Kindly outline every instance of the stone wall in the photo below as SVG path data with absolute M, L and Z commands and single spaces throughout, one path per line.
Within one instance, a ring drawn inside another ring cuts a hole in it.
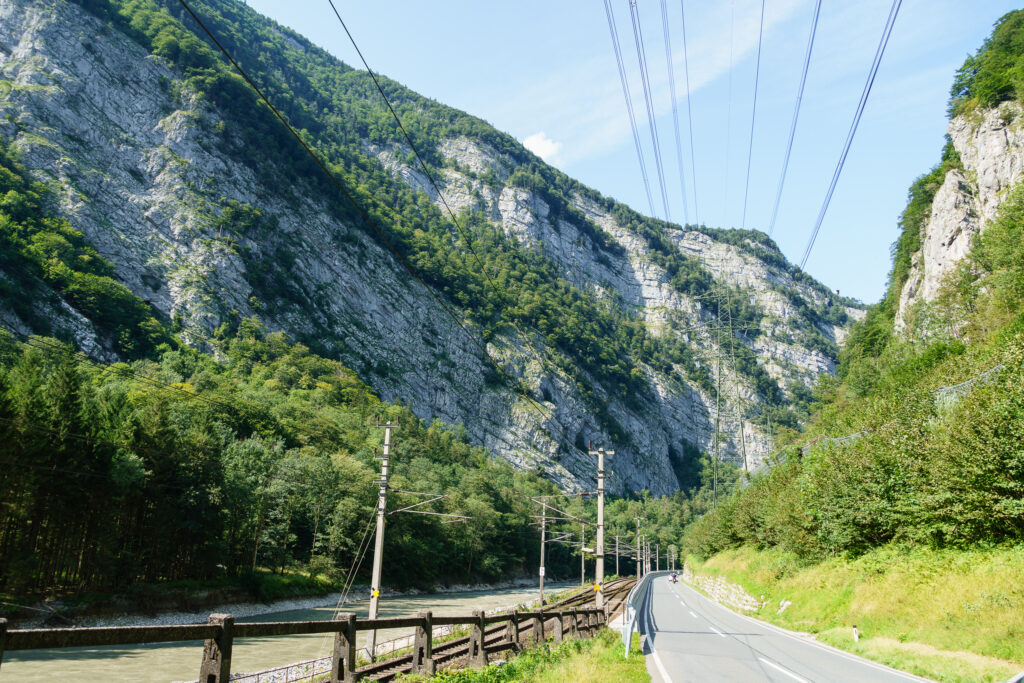
M 695 587 L 716 601 L 735 610 L 742 612 L 755 612 L 763 608 L 766 603 L 752 596 L 741 586 L 727 581 L 724 577 L 695 574 L 690 565 L 686 564 L 680 577 L 685 582 Z

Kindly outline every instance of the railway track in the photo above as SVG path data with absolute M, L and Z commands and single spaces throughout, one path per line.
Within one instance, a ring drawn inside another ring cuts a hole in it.
M 511 632 L 513 613 L 509 613 L 508 618 L 486 627 L 484 634 L 484 647 L 489 655 L 511 650 L 518 651 L 536 639 L 535 620 L 532 616 L 522 621 L 516 620 L 515 638 Z M 435 645 L 432 649 L 433 660 L 437 669 L 461 668 L 469 660 L 470 639 L 468 635 Z M 363 666 L 357 670 L 362 680 L 389 682 L 400 673 L 410 673 L 414 656 L 410 653 L 405 655 Z M 627 596 L 636 581 L 632 577 L 606 582 L 604 592 L 609 620 L 622 611 Z M 587 589 L 556 602 L 544 605 L 544 611 L 594 607 L 594 594 Z M 555 633 L 555 625 L 550 618 L 542 620 L 543 638 Z M 591 630 L 593 625 L 586 625 L 580 630 Z M 570 632 L 575 627 L 570 624 Z

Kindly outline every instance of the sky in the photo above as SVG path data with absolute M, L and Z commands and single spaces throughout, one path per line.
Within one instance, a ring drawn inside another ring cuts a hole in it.
M 430 98 L 473 114 L 522 141 L 528 148 L 570 176 L 651 216 L 603 5 L 595 0 L 521 0 L 514 2 L 379 0 L 364 2 L 334 1 L 372 69 Z M 754 89 L 761 0 L 722 0 L 682 3 L 677 0 L 635 0 L 669 207 L 664 213 L 628 0 L 611 0 L 656 217 L 717 227 L 745 227 L 768 231 L 790 128 L 815 0 L 766 0 L 755 112 Z M 949 86 L 965 57 L 977 50 L 1002 14 L 1017 8 L 1008 0 L 904 0 L 836 191 L 807 264 L 808 272 L 834 290 L 872 304 L 883 295 L 900 214 L 911 182 L 938 162 L 944 141 Z M 791 262 L 800 263 L 859 101 L 893 0 L 828 0 L 823 2 L 795 139 L 773 237 Z M 247 0 L 251 7 L 302 34 L 353 67 L 362 65 L 326 0 Z M 686 197 L 680 177 L 661 2 L 667 13 Z M 685 59 L 682 38 L 682 11 L 687 25 Z

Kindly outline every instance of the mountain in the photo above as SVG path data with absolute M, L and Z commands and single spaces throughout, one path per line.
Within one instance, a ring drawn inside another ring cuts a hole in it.
M 67 223 L 59 229 L 46 224 L 18 249 L 28 264 L 0 259 L 0 321 L 18 334 L 52 333 L 104 361 L 145 357 L 172 338 L 217 355 L 245 319 L 254 318 L 352 369 L 384 400 L 400 400 L 422 419 L 464 425 L 469 441 L 572 490 L 593 488 L 594 463 L 587 453 L 589 443 L 615 448 L 610 488 L 666 493 L 697 482 L 703 452 L 744 467 L 755 467 L 768 454 L 774 432 L 798 429 L 817 376 L 835 371 L 839 346 L 864 309 L 800 272 L 763 233 L 674 225 L 647 218 L 564 175 L 485 122 L 418 95 L 384 77 L 382 85 L 430 172 L 425 174 L 366 73 L 352 69 L 295 33 L 230 0 L 196 1 L 193 8 L 329 168 L 344 192 L 323 173 L 225 61 L 179 4 L 168 0 L 18 0 L 0 3 L 0 139 L 42 185 L 39 200 Z

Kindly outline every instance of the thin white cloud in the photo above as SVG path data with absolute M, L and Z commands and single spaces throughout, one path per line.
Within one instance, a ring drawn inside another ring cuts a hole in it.
M 549 163 L 555 164 L 559 159 L 559 154 L 563 146 L 561 142 L 556 141 L 549 138 L 544 131 L 541 131 L 526 137 L 523 141 L 523 145 L 529 150 Z
M 612 58 L 607 32 L 596 37 L 605 46 L 597 53 L 551 69 L 546 76 L 531 83 L 527 88 L 505 96 L 502 108 L 511 118 L 543 125 L 564 142 L 558 159 L 567 166 L 601 154 L 624 143 L 631 135 Z M 736 9 L 733 54 L 730 60 L 729 38 L 730 10 L 728 3 L 711 4 L 688 16 L 691 93 L 695 92 L 728 73 L 730 68 L 756 51 L 760 5 L 754 0 L 738 0 Z M 656 21 L 647 26 L 649 72 L 656 117 L 665 114 L 671 106 L 663 50 Z M 622 28 L 629 25 L 628 11 L 617 10 L 621 45 L 632 92 L 634 109 L 646 147 L 646 113 L 642 99 L 636 53 L 632 36 Z M 765 36 L 803 10 L 809 10 L 808 0 L 779 0 L 769 4 L 765 18 Z M 677 97 L 682 105 L 686 92 L 683 82 L 683 55 L 678 11 L 669 19 L 673 25 L 673 58 L 677 81 Z

